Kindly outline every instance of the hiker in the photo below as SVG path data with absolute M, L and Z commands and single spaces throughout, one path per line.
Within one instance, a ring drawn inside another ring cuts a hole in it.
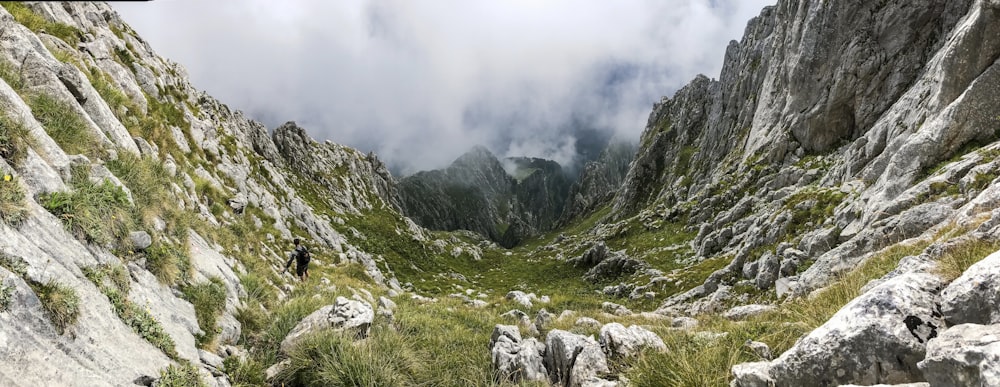
M 308 270 L 308 265 L 311 258 L 310 254 L 307 248 L 301 243 L 300 239 L 296 238 L 293 240 L 295 247 L 294 249 L 285 265 L 284 272 L 286 272 L 294 259 L 296 263 L 296 273 L 300 280 L 304 282 L 308 279 L 309 275 Z

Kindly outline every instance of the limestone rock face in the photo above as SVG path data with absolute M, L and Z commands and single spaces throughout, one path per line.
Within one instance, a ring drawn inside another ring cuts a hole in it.
M 1000 253 L 994 253 L 968 268 L 961 276 L 946 287 L 941 294 L 941 311 L 949 325 L 967 324 L 967 323 L 988 325 L 1000 323 Z
M 877 286 L 848 304 L 823 325 L 807 335 L 779 357 L 766 365 L 760 364 L 734 367 L 737 378 L 733 385 L 744 386 L 766 385 L 770 379 L 776 385 L 834 386 L 844 384 L 904 383 L 923 380 L 923 376 L 916 364 L 923 359 L 928 340 L 938 336 L 945 325 L 936 310 L 937 297 L 936 290 L 941 284 L 941 280 L 931 274 L 911 273 L 895 277 Z
M 1000 385 L 1000 325 L 961 324 L 950 328 L 936 338 L 930 340 L 927 346 L 927 357 L 918 364 L 924 375 L 931 386 L 991 386 Z

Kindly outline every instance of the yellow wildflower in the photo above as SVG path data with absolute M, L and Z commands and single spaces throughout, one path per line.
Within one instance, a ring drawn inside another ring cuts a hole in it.
M 4 175 L 4 181 L 8 182 L 12 180 L 12 176 L 10 175 Z

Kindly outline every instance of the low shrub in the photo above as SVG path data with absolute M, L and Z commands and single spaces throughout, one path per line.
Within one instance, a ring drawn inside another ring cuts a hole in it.
M 26 276 L 28 264 L 23 258 L 2 252 L 0 252 L 0 266 L 17 275 L 24 277 Z
M 45 283 L 29 281 L 29 283 L 41 302 L 42 306 L 53 325 L 59 334 L 66 334 L 78 319 L 80 311 L 80 299 L 74 289 L 60 283 L 51 280 Z
M 223 363 L 224 367 L 224 372 L 228 375 L 230 383 L 234 386 L 263 386 L 268 385 L 267 381 L 265 377 L 265 372 L 268 366 L 252 358 L 246 358 L 242 359 L 236 356 L 232 356 L 225 359 Z
M 178 365 L 171 365 L 160 372 L 160 377 L 157 381 L 156 385 L 160 387 L 205 387 L 206 385 L 200 378 L 197 368 L 190 364 L 187 363 Z

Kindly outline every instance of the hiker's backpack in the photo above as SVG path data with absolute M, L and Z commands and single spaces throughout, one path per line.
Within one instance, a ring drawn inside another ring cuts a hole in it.
M 304 263 L 307 264 L 309 263 L 311 259 L 311 255 L 307 248 L 304 246 L 300 246 L 298 252 L 300 260 Z

